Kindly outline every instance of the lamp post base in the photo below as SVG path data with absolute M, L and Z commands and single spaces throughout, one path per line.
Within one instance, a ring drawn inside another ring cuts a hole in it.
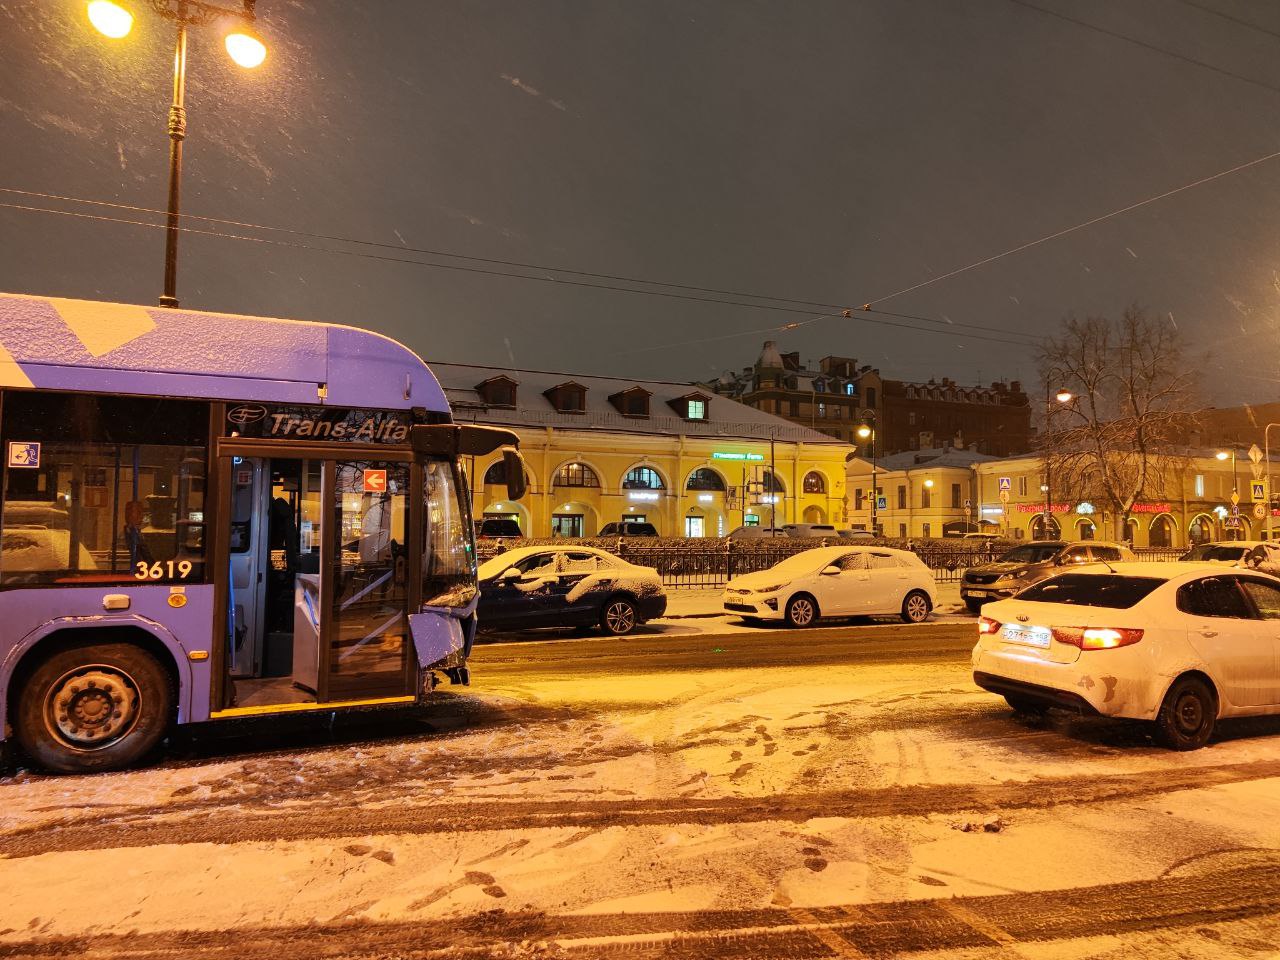
M 179 301 L 176 297 L 164 295 L 159 298 L 158 306 L 172 308 L 177 308 L 179 305 Z

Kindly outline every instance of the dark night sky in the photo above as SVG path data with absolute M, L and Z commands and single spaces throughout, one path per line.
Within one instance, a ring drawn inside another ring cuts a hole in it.
M 1260 81 L 1253 85 L 1004 0 L 905 0 L 450 3 L 401 0 L 259 0 L 260 28 L 272 54 L 255 73 L 231 65 L 211 28 L 192 38 L 185 206 L 187 212 L 487 257 L 855 305 L 1280 148 L 1280 7 L 1265 0 L 1194 0 L 1273 32 L 1251 29 L 1177 0 L 1034 0 L 1037 4 Z M 803 316 L 593 291 L 207 237 L 184 236 L 179 292 L 187 307 L 354 323 L 395 335 L 428 358 L 672 379 L 701 378 L 754 361 L 765 333 L 676 347 L 677 343 L 776 326 Z M 886 309 L 1030 333 L 1051 328 L 1064 314 L 1117 313 L 1131 300 L 1172 317 L 1198 349 L 1213 349 L 1203 386 L 1212 402 L 1274 399 L 1280 343 L 1280 158 L 887 302 Z M 0 186 L 163 207 L 171 31 L 139 2 L 134 33 L 122 42 L 98 37 L 77 0 L 0 0 Z M 0 290 L 152 303 L 161 291 L 162 231 L 0 209 Z M 851 354 L 894 377 L 1034 378 L 1030 353 L 1021 347 L 868 325 L 856 319 L 817 322 L 774 338 L 808 358 Z

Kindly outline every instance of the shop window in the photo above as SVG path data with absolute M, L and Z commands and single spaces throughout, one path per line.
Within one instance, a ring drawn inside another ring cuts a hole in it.
M 810 471 L 803 477 L 803 492 L 806 494 L 824 494 L 826 491 L 826 486 L 825 479 L 822 474 L 816 471 Z

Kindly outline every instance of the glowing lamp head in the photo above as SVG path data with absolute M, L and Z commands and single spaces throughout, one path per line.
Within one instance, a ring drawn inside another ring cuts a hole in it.
M 109 0 L 92 0 L 87 6 L 87 14 L 92 25 L 101 33 L 110 38 L 119 39 L 124 37 L 130 32 L 134 18 L 127 9 Z
M 1056 400 L 1060 403 L 1064 404 L 1069 402 L 1074 398 L 1072 392 L 1065 390 L 1061 390 L 1056 393 Z
M 872 432 L 870 427 L 864 424 L 858 427 L 856 433 L 859 438 L 866 439 L 870 437 Z
M 248 31 L 241 29 L 226 35 L 225 44 L 228 54 L 235 63 L 244 68 L 249 69 L 255 68 L 262 64 L 265 59 L 267 51 L 265 46 L 258 38 Z
M 1226 451 L 1218 451 L 1215 455 L 1216 459 L 1220 461 L 1224 461 L 1228 459 L 1231 455 Z
M 928 488 L 932 488 L 934 485 L 934 481 L 931 479 L 925 479 L 924 482 L 924 487 Z

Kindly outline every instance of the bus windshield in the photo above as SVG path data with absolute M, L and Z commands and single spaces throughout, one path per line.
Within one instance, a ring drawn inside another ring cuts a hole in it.
M 456 465 L 446 460 L 428 460 L 423 464 L 425 502 L 422 604 L 430 606 L 457 607 L 467 605 L 476 595 L 476 558 L 470 513 L 465 498 L 466 487 L 462 482 Z

